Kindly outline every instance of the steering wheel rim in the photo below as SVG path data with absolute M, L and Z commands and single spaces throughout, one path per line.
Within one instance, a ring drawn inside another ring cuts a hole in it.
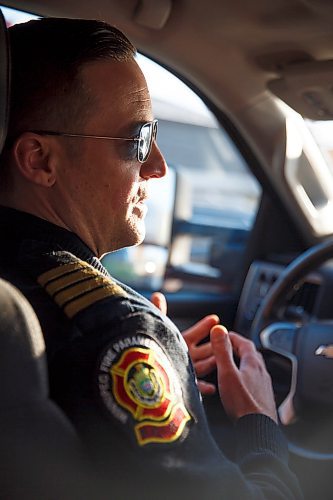
M 288 358 L 292 364 L 292 375 L 291 388 L 287 397 L 279 408 L 281 423 L 286 424 L 282 417 L 285 415 L 291 415 L 293 407 L 293 400 L 297 392 L 298 366 L 300 360 L 296 354 L 289 348 L 285 350 L 280 348 L 278 343 L 274 346 L 270 339 L 272 332 L 285 331 L 284 336 L 289 328 L 289 337 L 292 330 L 296 336 L 297 323 L 292 323 L 278 322 L 272 323 L 272 316 L 273 312 L 282 302 L 287 292 L 300 281 L 310 272 L 331 258 L 333 258 L 333 238 L 310 248 L 299 256 L 284 269 L 263 300 L 253 320 L 250 337 L 255 343 L 258 348 L 270 350 Z M 319 452 L 294 442 L 288 433 L 288 428 L 284 427 L 286 432 L 286 436 L 288 440 L 290 451 L 303 458 L 308 458 L 318 460 L 333 460 L 333 452 Z M 332 332 L 332 345 L 333 343 L 333 322 L 332 325 L 328 325 Z M 315 351 L 311 354 L 322 354 Z M 313 350 L 313 343 L 311 347 Z
M 270 289 L 260 305 L 253 320 L 251 328 L 250 338 L 257 344 L 259 334 L 264 325 L 265 321 L 268 321 L 274 308 L 282 299 L 285 293 L 304 276 L 327 260 L 333 257 L 333 239 L 329 239 L 323 243 L 314 246 L 304 252 L 289 264 L 280 275 Z

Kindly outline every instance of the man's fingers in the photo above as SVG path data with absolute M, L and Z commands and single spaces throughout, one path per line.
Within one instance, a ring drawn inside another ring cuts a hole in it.
M 216 392 L 216 388 L 214 384 L 210 383 L 207 382 L 202 380 L 198 380 L 197 382 L 198 388 L 201 393 L 201 394 L 206 395 L 214 394 Z
M 160 292 L 154 292 L 151 296 L 151 301 L 162 313 L 166 315 L 167 313 L 167 302 L 165 296 Z
M 214 355 L 213 355 L 208 358 L 204 360 L 196 361 L 194 364 L 194 366 L 197 376 L 204 376 L 212 372 L 216 367 L 216 360 Z
M 240 358 L 248 354 L 252 354 L 256 352 L 257 352 L 256 348 L 253 342 L 250 340 L 234 332 L 230 331 L 229 333 L 229 337 L 234 351 L 236 355 Z
M 183 335 L 188 344 L 193 342 L 196 343 L 208 336 L 210 331 L 213 326 L 218 324 L 220 320 L 217 315 L 210 315 L 205 317 L 193 326 L 182 332 Z
M 213 351 L 212 347 L 211 342 L 207 342 L 203 344 L 195 347 L 194 352 L 192 352 L 192 360 L 195 361 L 205 360 L 207 358 L 212 356 L 213 355 Z
M 221 325 L 215 325 L 211 330 L 211 341 L 213 352 L 215 356 L 216 360 L 216 364 L 220 373 L 222 373 L 231 368 L 234 369 L 236 368 L 233 357 L 233 348 L 229 336 L 227 329 Z

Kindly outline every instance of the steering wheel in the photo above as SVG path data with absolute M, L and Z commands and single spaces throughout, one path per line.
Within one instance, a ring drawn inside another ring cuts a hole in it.
M 306 277 L 308 273 L 333 257 L 333 240 L 329 240 L 307 250 L 286 267 L 269 291 L 258 309 L 251 328 L 250 337 L 263 352 L 270 352 L 288 359 L 291 365 L 291 380 L 289 393 L 277 410 L 289 444 L 290 451 L 302 457 L 319 460 L 333 460 L 333 321 L 322 321 L 311 318 L 285 322 L 277 321 L 277 311 L 281 307 L 288 292 Z

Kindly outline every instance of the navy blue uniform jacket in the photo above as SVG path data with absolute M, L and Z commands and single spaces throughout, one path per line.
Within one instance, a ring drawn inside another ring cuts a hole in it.
M 92 459 L 108 497 L 116 499 L 224 499 L 300 499 L 296 478 L 288 468 L 286 443 L 277 425 L 265 415 L 248 415 L 237 422 L 235 446 L 237 450 L 235 462 L 228 460 L 214 440 L 210 432 L 186 346 L 176 326 L 145 298 L 112 278 L 86 245 L 74 234 L 39 218 L 3 206 L 0 210 L 0 225 L 3 243 L 0 251 L 1 276 L 14 284 L 28 298 L 40 320 L 46 343 L 52 397 L 73 422 Z

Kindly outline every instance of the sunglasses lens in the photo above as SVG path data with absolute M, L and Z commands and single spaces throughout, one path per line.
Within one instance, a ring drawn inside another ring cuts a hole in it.
M 147 158 L 149 154 L 152 138 L 152 134 L 151 132 L 152 128 L 150 123 L 146 123 L 148 124 L 143 125 L 140 132 L 139 151 L 138 150 L 139 156 L 139 161 L 144 162 Z
M 141 162 L 145 162 L 150 154 L 152 143 L 156 138 L 157 132 L 157 120 L 147 123 L 143 125 L 140 131 L 140 139 L 138 145 L 138 160 Z

